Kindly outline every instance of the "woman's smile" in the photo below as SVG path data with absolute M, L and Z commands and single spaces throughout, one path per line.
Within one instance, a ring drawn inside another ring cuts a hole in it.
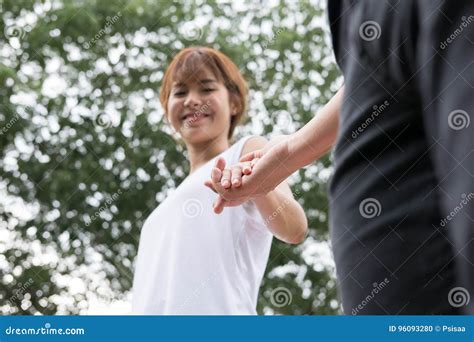
M 185 127 L 191 127 L 198 126 L 206 120 L 206 119 L 211 118 L 211 114 L 206 113 L 202 113 L 198 111 L 195 111 L 197 112 L 184 114 L 181 118 Z

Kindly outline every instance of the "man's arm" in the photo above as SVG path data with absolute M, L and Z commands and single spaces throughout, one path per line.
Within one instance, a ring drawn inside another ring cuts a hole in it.
M 343 86 L 334 96 L 319 112 L 314 118 L 298 131 L 288 136 L 286 140 L 280 141 L 276 143 L 268 142 L 271 147 L 253 152 L 242 157 L 241 161 L 247 161 L 256 158 L 260 158 L 253 168 L 251 175 L 242 177 L 242 185 L 237 188 L 223 189 L 225 188 L 216 189 L 224 199 L 230 201 L 239 199 L 241 200 L 255 198 L 265 195 L 274 189 L 294 172 L 320 158 L 333 146 L 337 137 L 339 122 L 339 113 L 342 105 L 343 91 Z

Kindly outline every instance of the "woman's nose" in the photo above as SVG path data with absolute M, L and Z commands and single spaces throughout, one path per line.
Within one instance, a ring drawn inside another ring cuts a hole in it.
M 197 94 L 190 92 L 189 92 L 185 100 L 184 105 L 189 108 L 197 108 L 200 106 L 200 102 L 201 102 L 199 97 Z

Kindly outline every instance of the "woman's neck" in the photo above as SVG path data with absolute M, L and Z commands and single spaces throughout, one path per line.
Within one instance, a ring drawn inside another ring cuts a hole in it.
M 219 154 L 229 148 L 229 142 L 226 136 L 220 136 L 208 141 L 202 143 L 196 144 L 186 144 L 188 152 L 190 164 L 190 174 L 197 170 L 200 167 Z

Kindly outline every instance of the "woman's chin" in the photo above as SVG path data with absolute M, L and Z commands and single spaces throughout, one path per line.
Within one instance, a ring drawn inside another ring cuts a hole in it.
M 187 129 L 187 131 L 181 134 L 184 141 L 188 144 L 202 144 L 207 142 L 213 140 L 213 136 L 211 135 L 209 131 L 202 128 L 198 129 L 195 128 L 191 129 Z

